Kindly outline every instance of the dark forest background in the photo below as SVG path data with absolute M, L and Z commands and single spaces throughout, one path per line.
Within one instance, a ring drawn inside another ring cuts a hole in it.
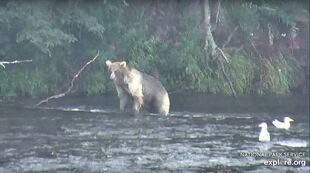
M 105 62 L 108 58 L 113 61 L 120 60 L 127 60 L 130 66 L 147 73 L 158 70 L 162 82 L 170 93 L 195 92 L 212 94 L 241 95 L 252 95 L 308 93 L 309 71 L 309 0 L 294 1 L 280 0 L 240 0 L 236 1 L 224 0 L 172 0 L 168 1 L 154 0 L 103 0 L 99 1 L 67 0 L 16 1 L 10 0 L 0 0 L 0 61 L 8 61 L 32 59 L 31 63 L 6 65 L 6 69 L 0 66 L 0 98 L 33 97 L 42 97 L 64 91 L 68 87 L 73 76 L 78 70 L 100 50 L 100 57 L 82 73 L 74 88 L 75 93 L 86 95 L 97 95 L 114 92 L 114 88 L 106 73 Z

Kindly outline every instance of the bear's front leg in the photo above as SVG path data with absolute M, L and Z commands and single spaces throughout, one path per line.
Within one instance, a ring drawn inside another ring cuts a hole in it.
M 120 106 L 120 110 L 121 112 L 125 112 L 128 107 L 128 105 L 130 101 L 130 97 L 122 88 L 118 87 L 116 87 L 120 103 L 119 106 Z
M 127 96 L 123 96 L 119 98 L 120 102 L 120 109 L 123 113 L 124 112 L 127 110 L 129 102 L 130 102 L 130 98 Z
M 139 97 L 134 97 L 134 109 L 133 107 L 135 114 L 138 114 L 139 113 L 143 103 L 143 97 L 141 96 L 137 96 Z

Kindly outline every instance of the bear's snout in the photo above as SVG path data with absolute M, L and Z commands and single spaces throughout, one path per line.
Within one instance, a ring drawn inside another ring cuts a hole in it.
M 110 76 L 110 79 L 113 80 L 115 79 L 115 73 L 113 71 Z

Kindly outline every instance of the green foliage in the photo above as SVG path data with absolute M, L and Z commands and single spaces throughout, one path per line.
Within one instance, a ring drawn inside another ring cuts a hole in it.
M 231 77 L 234 87 L 238 95 L 242 95 L 251 94 L 251 88 L 253 88 L 253 82 L 255 78 L 255 74 L 258 69 L 259 69 L 257 65 L 250 58 L 246 58 L 244 55 L 238 54 L 233 56 L 230 59 L 230 63 L 228 64 L 230 77 Z
M 53 8 L 49 8 L 50 3 L 46 1 L 42 3 L 35 4 L 31 3 L 23 3 L 19 4 L 13 1 L 12 1 L 7 4 L 8 8 L 2 11 L 2 14 L 9 14 L 4 16 L 6 20 L 4 20 L 8 27 L 8 30 L 12 28 L 19 30 L 16 36 L 16 42 L 19 43 L 24 41 L 28 41 L 36 47 L 40 49 L 44 53 L 48 53 L 51 57 L 51 51 L 50 49 L 56 46 L 66 45 L 68 43 L 72 43 L 78 40 L 72 35 L 66 33 L 55 26 L 51 21 L 53 18 Z
M 288 59 L 288 60 L 284 59 L 282 55 L 278 57 L 272 62 L 266 59 L 262 62 L 262 66 L 260 69 L 261 77 L 260 75 L 261 85 L 262 85 L 261 90 L 258 90 L 259 94 L 261 92 L 270 92 L 282 94 L 289 93 L 290 88 L 297 87 L 294 85 L 298 84 L 301 76 L 298 73 L 298 69 L 296 64 L 297 63 L 293 61 Z
M 93 71 L 84 74 L 82 79 L 80 83 L 81 84 L 77 86 L 80 88 L 78 88 L 81 93 L 86 92 L 87 95 L 93 95 L 98 93 L 102 93 L 107 90 L 106 89 L 106 87 L 108 86 L 104 85 L 111 81 L 109 81 L 104 77 L 103 76 L 103 72 L 101 71 Z
M 222 71 L 221 57 L 209 52 L 215 50 L 215 46 L 206 51 L 213 57 L 207 56 L 204 49 L 205 37 L 205 29 L 203 25 L 203 12 L 199 1 L 144 1 L 140 0 L 126 1 L 121 0 L 109 1 L 94 1 L 88 2 L 81 0 L 55 1 L 23 1 L 13 0 L 0 2 L 0 61 L 10 61 L 28 59 L 32 59 L 33 63 L 10 65 L 4 69 L 0 68 L 0 98 L 24 96 L 37 97 L 62 92 L 68 87 L 73 76 L 86 62 L 96 54 L 97 50 L 104 52 L 95 62 L 82 73 L 76 84 L 75 92 L 91 95 L 114 92 L 113 84 L 107 77 L 105 66 L 105 59 L 128 61 L 131 66 L 148 73 L 157 68 L 161 74 L 161 80 L 169 92 L 198 92 L 231 94 L 230 88 Z M 233 28 L 239 26 L 230 43 L 223 49 L 230 63 L 223 62 L 226 71 L 238 95 L 280 93 L 288 93 L 304 79 L 302 68 L 298 64 L 293 54 L 288 51 L 280 51 L 290 49 L 291 40 L 302 35 L 296 18 L 304 18 L 309 25 L 309 11 L 306 7 L 307 2 L 257 1 L 242 0 L 238 1 L 222 1 L 219 15 L 217 28 L 207 33 L 207 37 L 216 36 L 215 32 L 220 31 L 219 38 L 212 38 L 219 46 L 226 41 Z M 274 39 L 274 45 L 270 45 L 266 38 Z M 283 32 L 287 33 L 290 37 L 281 38 Z M 215 22 L 213 14 L 210 22 Z M 218 9 L 211 9 L 212 14 Z M 257 47 L 257 51 L 253 48 L 252 44 Z M 280 44 L 287 46 L 282 48 Z
M 45 83 L 40 74 L 36 71 L 27 71 L 15 70 L 15 69 L 9 72 L 5 72 L 1 69 L 0 76 L 0 96 L 2 97 L 31 96 L 39 95 L 43 95 L 48 93 L 48 87 Z
M 230 8 L 228 8 L 230 13 L 235 19 L 236 20 L 238 25 L 240 26 L 243 31 L 249 35 L 258 31 L 259 21 L 259 16 L 258 11 L 259 6 L 250 2 L 245 2 L 243 3 L 233 3 Z
M 205 75 L 205 72 L 208 71 L 207 64 L 204 57 L 203 42 L 203 33 L 200 27 L 191 28 L 193 24 L 194 26 L 198 26 L 199 22 L 196 18 L 196 13 L 191 14 L 186 14 L 187 16 L 184 20 L 180 20 L 180 24 L 185 31 L 181 33 L 178 36 L 180 44 L 177 48 L 171 50 L 169 46 L 162 56 L 165 59 L 161 59 L 162 69 L 159 69 L 164 72 L 164 76 L 167 76 L 169 80 L 166 80 L 168 88 L 173 91 L 171 92 L 182 90 L 195 90 L 201 92 L 207 91 L 206 90 L 205 80 L 209 77 Z M 158 49 L 163 49 L 168 46 L 164 44 Z M 185 25 L 187 23 L 192 23 L 192 25 Z
M 269 25 L 273 23 L 274 26 L 278 25 L 285 26 L 294 39 L 296 37 L 298 28 L 296 26 L 296 17 L 302 16 L 309 19 L 309 11 L 306 7 L 307 2 L 289 1 L 272 1 L 268 2 L 258 1 L 251 1 L 241 0 L 234 3 L 227 8 L 232 17 L 237 23 L 240 27 L 243 32 L 247 33 L 248 36 L 252 36 L 263 30 Z M 283 32 L 283 28 L 278 28 Z M 231 3 L 230 1 L 225 3 Z

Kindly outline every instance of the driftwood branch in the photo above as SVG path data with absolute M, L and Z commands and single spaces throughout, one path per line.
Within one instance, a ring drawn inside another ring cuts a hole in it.
M 81 70 L 80 68 L 79 70 L 74 76 L 71 81 L 70 86 L 65 92 L 55 95 L 49 97 L 45 99 L 40 101 L 40 102 L 35 105 L 38 106 L 39 106 L 43 104 L 43 103 L 47 103 L 48 101 L 52 99 L 56 99 L 62 97 L 63 97 L 70 93 L 74 86 L 74 84 L 76 80 L 79 76 L 82 71 L 90 64 L 96 60 L 99 55 L 99 49 L 95 57 L 82 66 Z
M 14 64 L 28 62 L 32 62 L 32 60 L 19 60 L 21 61 L 16 60 L 14 61 L 0 61 L 0 65 L 4 68 L 6 67 L 5 64 Z

